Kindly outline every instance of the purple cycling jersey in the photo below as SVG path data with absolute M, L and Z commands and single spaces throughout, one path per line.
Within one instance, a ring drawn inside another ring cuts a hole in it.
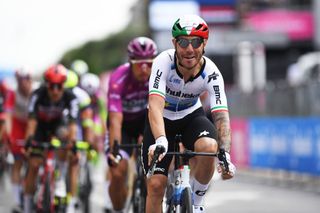
M 111 74 L 109 82 L 108 99 L 108 108 L 109 112 L 123 112 L 123 121 L 130 121 L 140 117 L 144 115 L 146 111 L 148 98 L 148 81 L 144 82 L 140 82 L 135 79 L 131 70 L 129 62 L 120 66 Z

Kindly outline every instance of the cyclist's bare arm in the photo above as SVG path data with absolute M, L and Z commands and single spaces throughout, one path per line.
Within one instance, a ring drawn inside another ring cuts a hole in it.
M 148 112 L 149 120 L 152 132 L 155 139 L 161 136 L 165 136 L 165 129 L 163 117 L 163 111 L 165 104 L 165 100 L 163 97 L 156 95 L 149 95 L 149 110 Z
M 78 129 L 77 124 L 76 122 L 70 122 L 69 125 L 69 130 L 68 128 L 69 132 L 69 139 L 70 143 L 71 141 L 73 142 L 77 140 L 77 127 Z
M 25 137 L 26 139 L 35 134 L 35 131 L 37 127 L 37 121 L 36 119 L 32 117 L 33 118 L 29 118 L 27 124 L 26 137 Z
M 81 117 L 83 133 L 83 137 L 84 141 L 88 142 L 88 143 L 94 147 L 96 147 L 94 143 L 95 143 L 94 138 L 93 140 L 94 135 L 93 130 L 93 110 L 90 108 L 85 108 L 81 113 Z
M 217 129 L 218 139 L 219 148 L 223 148 L 225 151 L 230 152 L 231 142 L 231 132 L 229 115 L 228 111 L 216 111 L 218 112 L 213 112 L 212 114 L 215 125 Z
M 113 143 L 116 139 L 120 144 L 121 142 L 121 133 L 123 117 L 123 113 L 121 112 L 109 112 L 109 139 L 110 147 L 114 146 L 113 145 Z

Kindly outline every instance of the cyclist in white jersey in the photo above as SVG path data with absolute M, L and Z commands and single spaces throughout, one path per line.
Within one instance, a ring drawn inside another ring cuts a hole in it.
M 190 150 L 194 150 L 198 152 L 207 152 L 216 153 L 220 149 L 226 151 L 226 157 L 229 168 L 228 172 L 223 169 L 223 167 L 219 167 L 218 171 L 222 173 L 222 179 L 229 179 L 233 177 L 235 173 L 235 167 L 230 160 L 231 132 L 227 102 L 222 74 L 213 62 L 208 58 L 203 56 L 209 33 L 208 27 L 204 20 L 198 16 L 194 15 L 186 15 L 176 21 L 173 26 L 172 31 L 174 49 L 170 49 L 161 53 L 154 61 L 149 82 L 149 96 L 148 119 L 144 133 L 143 154 L 144 169 L 147 171 L 156 146 L 161 145 L 165 148 L 165 152 L 159 158 L 160 162 L 158 163 L 153 176 L 147 180 L 147 189 L 148 193 L 147 197 L 146 212 L 161 212 L 161 205 L 167 182 L 167 175 L 172 156 L 165 156 L 166 151 L 173 151 L 173 145 L 175 134 L 181 134 L 184 147 Z M 214 159 L 209 157 L 201 157 L 192 158 L 191 179 L 191 184 L 194 194 L 194 212 L 204 212 L 203 199 L 215 169 Z M 205 91 L 209 92 L 211 113 L 213 117 L 214 125 L 207 119 L 203 110 L 199 96 Z

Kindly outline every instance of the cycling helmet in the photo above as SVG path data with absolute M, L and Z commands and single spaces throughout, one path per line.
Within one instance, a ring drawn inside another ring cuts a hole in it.
M 56 64 L 58 65 L 53 65 L 48 68 L 45 72 L 44 75 L 44 79 L 48 82 L 50 83 L 61 84 L 65 82 L 67 77 L 67 69 L 61 64 Z
M 204 39 L 208 39 L 209 34 L 209 30 L 208 26 L 204 20 L 198 16 L 196 15 L 186 15 L 182 17 L 178 19 L 177 19 L 172 28 L 172 36 L 175 38 L 182 35 L 197 36 L 201 37 Z
M 30 78 L 31 78 L 31 76 L 32 70 L 30 68 L 24 67 L 22 67 L 18 69 L 15 72 L 15 76 L 17 79 Z
M 98 90 L 100 86 L 100 80 L 98 76 L 92 73 L 86 73 L 81 77 L 80 84 L 81 88 L 82 88 L 90 95 L 95 95 Z
M 79 80 L 78 76 L 74 71 L 70 70 L 68 70 L 67 73 L 67 78 L 64 84 L 64 88 L 70 89 L 68 88 L 73 88 L 78 85 Z
M 73 61 L 70 68 L 75 72 L 80 76 L 81 76 L 89 71 L 89 69 L 88 65 L 85 61 L 78 59 L 74 61 Z
M 127 48 L 128 52 L 128 55 L 130 59 L 145 59 L 154 58 L 157 54 L 157 47 L 155 43 L 152 39 L 145 37 L 137 37 L 130 41 Z

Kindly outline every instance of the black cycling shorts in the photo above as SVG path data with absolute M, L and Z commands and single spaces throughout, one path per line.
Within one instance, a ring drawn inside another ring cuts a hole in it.
M 182 134 L 182 143 L 186 149 L 194 151 L 194 144 L 199 138 L 203 137 L 207 137 L 215 139 L 217 138 L 216 131 L 214 126 L 212 122 L 208 120 L 202 108 L 200 108 L 183 118 L 178 120 L 174 120 L 174 121 L 164 118 L 166 136 L 169 142 L 168 151 L 172 152 L 174 148 L 174 141 L 177 134 Z M 156 142 L 152 134 L 150 126 L 148 119 L 147 118 L 144 134 L 142 155 L 143 159 L 143 165 L 145 172 L 149 170 L 148 161 L 148 147 Z M 172 157 L 167 155 L 158 164 L 155 170 L 155 174 L 163 174 L 167 176 Z

